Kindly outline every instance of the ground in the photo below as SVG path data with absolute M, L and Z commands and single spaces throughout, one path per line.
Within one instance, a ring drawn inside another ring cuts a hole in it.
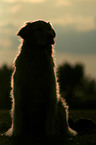
M 45 145 L 96 145 L 96 132 L 91 132 L 91 133 L 80 135 L 74 136 L 76 137 L 66 139 L 54 137 L 49 140 L 45 141 L 44 139 L 43 142 L 39 144 L 42 145 L 40 144 Z M 69 114 L 70 118 L 71 116 L 73 120 L 74 120 L 82 118 L 87 119 L 91 119 L 95 124 L 96 122 L 96 110 L 71 110 Z M 0 134 L 4 132 L 10 127 L 11 121 L 8 111 L 9 110 L 0 110 Z M 0 145 L 15 145 L 15 143 L 19 145 L 19 144 L 16 140 L 14 144 L 14 138 L 10 138 L 5 136 L 0 136 Z M 33 142 L 27 142 L 29 141 L 25 142 L 24 141 L 23 145 L 33 145 Z M 21 142 L 20 145 L 22 144 Z M 36 143 L 35 145 L 37 145 Z

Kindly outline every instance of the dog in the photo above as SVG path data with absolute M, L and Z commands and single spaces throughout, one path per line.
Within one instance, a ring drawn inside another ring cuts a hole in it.
M 55 63 L 53 54 L 54 50 L 52 46 L 55 42 L 56 33 L 51 24 L 42 20 L 38 20 L 40 21 L 29 22 L 24 26 L 20 29 L 17 35 L 21 37 L 23 40 L 23 42 L 20 48 L 19 54 L 16 57 L 14 63 L 14 69 L 11 80 L 11 88 L 12 86 L 11 97 L 13 102 L 11 112 L 12 121 L 12 125 L 10 129 L 6 132 L 6 135 L 21 136 L 31 136 L 37 137 L 44 136 L 48 136 L 56 134 L 61 135 L 59 134 L 75 135 L 77 134 L 74 130 L 70 129 L 70 128 L 68 124 L 68 108 L 66 104 L 65 100 L 63 100 L 59 93 L 59 85 L 57 81 L 55 66 Z M 62 124 L 61 122 L 62 119 Z

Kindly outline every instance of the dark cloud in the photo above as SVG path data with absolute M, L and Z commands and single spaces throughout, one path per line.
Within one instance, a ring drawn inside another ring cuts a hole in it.
M 92 31 L 82 32 L 80 32 L 73 30 L 72 29 L 67 27 L 66 29 L 63 27 L 61 27 L 55 26 L 55 29 L 57 33 L 56 46 L 57 47 L 55 47 L 57 51 L 61 51 L 71 53 L 96 53 L 96 30 Z

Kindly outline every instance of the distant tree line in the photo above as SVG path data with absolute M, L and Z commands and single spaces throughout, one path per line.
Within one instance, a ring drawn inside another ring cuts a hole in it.
M 84 71 L 84 67 L 82 64 L 78 64 L 72 65 L 68 63 L 64 63 L 64 64 L 58 67 L 57 72 L 58 80 L 60 87 L 60 92 L 62 96 L 63 97 L 65 98 L 68 104 L 70 109 L 96 109 L 96 82 L 95 80 L 88 77 L 87 78 Z M 12 68 L 7 66 L 8 65 L 5 65 L 0 68 L 0 109 L 10 109 L 11 107 L 11 101 L 10 94 L 11 88 L 10 86 L 11 82 Z
M 10 96 L 11 86 L 10 88 L 11 78 L 10 80 L 12 72 L 12 68 L 7 67 L 7 65 L 5 65 L 1 67 L 0 70 L 0 109 L 10 109 L 11 107 L 11 100 Z
M 66 98 L 66 100 L 71 109 L 96 109 L 96 82 L 95 80 L 88 77 L 86 77 L 84 70 L 84 66 L 82 64 L 78 64 L 72 65 L 68 63 L 64 63 L 63 65 L 59 66 L 57 71 L 58 81 L 60 85 L 60 90 L 62 97 Z

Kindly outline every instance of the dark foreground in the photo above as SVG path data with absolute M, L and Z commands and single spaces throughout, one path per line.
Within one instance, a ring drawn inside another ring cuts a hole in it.
M 38 143 L 34 143 L 33 139 L 30 137 L 26 140 L 28 141 L 24 141 L 24 139 L 21 140 L 21 138 L 18 142 L 18 139 L 11 138 L 4 136 L 0 136 L 0 145 L 40 145 L 38 144 L 43 145 L 96 145 L 96 132 L 95 130 L 91 130 L 90 132 L 90 129 L 88 133 L 86 130 L 83 134 L 83 131 L 80 135 L 80 133 L 76 136 L 72 138 L 68 138 L 64 139 L 63 137 L 54 137 L 46 139 L 41 140 L 43 141 L 38 141 Z M 70 111 L 70 114 L 69 114 L 72 119 L 75 120 L 83 118 L 84 119 L 91 119 L 94 124 L 96 124 L 96 110 L 74 110 Z M 0 134 L 4 132 L 9 128 L 11 120 L 10 119 L 10 115 L 9 117 L 8 111 L 2 110 L 0 112 Z M 31 141 L 31 142 L 29 141 L 30 139 Z M 82 130 L 82 127 L 81 128 Z

